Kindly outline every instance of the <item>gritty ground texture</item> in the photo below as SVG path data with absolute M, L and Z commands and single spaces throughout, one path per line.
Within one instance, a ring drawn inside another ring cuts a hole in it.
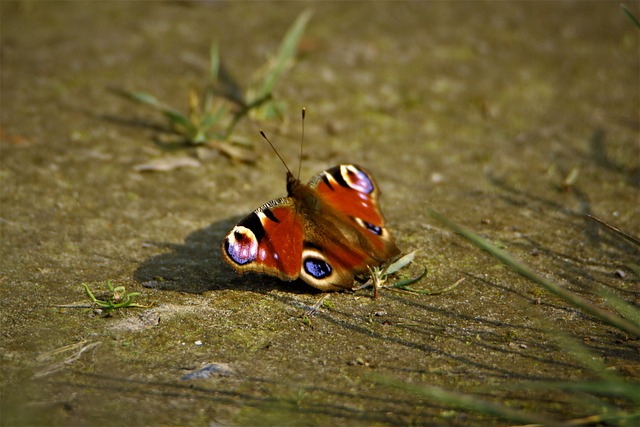
M 591 379 L 595 375 L 569 352 L 558 337 L 569 335 L 592 351 L 592 357 L 626 379 L 640 379 L 640 343 L 541 290 L 435 222 L 427 213 L 428 206 L 481 233 L 547 277 L 604 307 L 593 289 L 602 285 L 637 306 L 640 296 L 639 278 L 625 265 L 639 262 L 638 251 L 583 215 L 589 213 L 631 234 L 640 235 L 639 33 L 616 2 L 331 3 L 207 2 L 1 2 L 1 55 L 0 282 L 1 308 L 0 373 L 2 425 L 233 425 L 434 425 L 503 424 L 499 419 L 449 406 L 381 383 L 391 379 L 411 386 L 434 385 L 560 420 L 587 416 L 602 410 L 571 394 L 534 385 L 549 381 Z M 289 164 L 298 167 L 299 107 L 308 108 L 302 180 L 343 161 L 370 168 L 382 189 L 382 208 L 401 249 L 419 254 L 403 275 L 429 274 L 416 288 L 436 291 L 465 278 L 453 291 L 431 296 L 386 290 L 374 301 L 371 290 L 329 294 L 315 313 L 306 313 L 323 296 L 302 283 L 286 283 L 256 275 L 236 276 L 220 258 L 219 241 L 242 216 L 285 191 L 284 169 L 256 132 L 265 128 Z M 217 40 L 225 64 L 243 84 L 276 48 L 286 29 L 306 6 L 314 10 L 297 63 L 278 86 L 274 95 L 288 106 L 284 122 L 242 122 L 236 134 L 255 141 L 258 163 L 246 166 L 211 152 L 198 160 L 200 166 L 153 173 L 136 171 L 136 166 L 177 157 L 197 158 L 194 150 L 169 151 L 155 143 L 165 124 L 161 115 L 113 95 L 109 88 L 144 90 L 186 111 L 188 90 L 205 84 L 210 43 Z M 58 305 L 88 305 L 82 282 L 101 294 L 107 280 L 141 294 L 136 301 L 149 307 L 120 310 L 105 318 L 90 308 L 62 308 Z M 638 17 L 638 2 L 627 2 Z

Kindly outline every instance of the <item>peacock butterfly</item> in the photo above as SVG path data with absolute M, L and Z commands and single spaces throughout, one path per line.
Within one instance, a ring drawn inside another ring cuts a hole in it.
M 222 240 L 221 249 L 223 258 L 239 275 L 249 271 L 263 273 L 287 281 L 301 279 L 310 285 L 323 291 L 352 289 L 355 276 L 368 271 L 368 266 L 378 266 L 400 253 L 387 227 L 378 205 L 379 189 L 371 173 L 359 166 L 352 164 L 341 164 L 319 173 L 305 185 L 287 169 L 286 180 L 287 196 L 269 201 L 238 223 Z M 274 147 L 262 132 L 264 138 Z

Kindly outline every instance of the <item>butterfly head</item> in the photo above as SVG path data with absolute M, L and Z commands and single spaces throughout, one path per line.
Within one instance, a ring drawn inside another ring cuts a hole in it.
M 300 187 L 302 185 L 301 181 L 297 178 L 293 176 L 293 174 L 289 171 L 287 171 L 286 178 L 287 195 L 290 197 L 294 194 L 296 188 Z

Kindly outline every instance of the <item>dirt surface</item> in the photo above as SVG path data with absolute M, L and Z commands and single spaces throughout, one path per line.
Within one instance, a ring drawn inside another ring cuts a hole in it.
M 541 290 L 432 220 L 425 208 L 432 207 L 489 238 L 546 276 L 602 306 L 593 287 L 604 286 L 638 307 L 640 295 L 639 279 L 625 264 L 639 261 L 639 252 L 583 215 L 591 214 L 631 234 L 640 235 L 639 34 L 616 2 L 331 3 L 207 2 L 1 2 L 1 315 L 1 425 L 435 425 L 503 424 L 499 419 L 451 407 L 381 383 L 380 377 L 412 385 L 434 385 L 557 419 L 579 418 L 601 411 L 571 394 L 534 386 L 541 381 L 590 379 L 595 376 L 557 340 L 561 331 L 584 344 L 597 360 L 626 378 L 640 380 L 640 343 Z M 315 315 L 305 313 L 324 296 L 303 283 L 286 283 L 257 275 L 236 276 L 219 255 L 220 240 L 238 220 L 268 200 L 285 194 L 284 169 L 256 132 L 265 128 L 291 166 L 298 163 L 300 106 L 308 108 L 302 180 L 342 161 L 360 164 L 372 171 L 382 189 L 382 208 L 401 249 L 419 251 L 416 261 L 401 275 L 416 275 L 426 266 L 429 275 L 415 287 L 437 291 L 465 278 L 455 290 L 431 296 L 386 290 L 374 301 L 371 290 L 328 294 Z M 301 45 L 302 57 L 276 89 L 275 96 L 288 105 L 285 122 L 241 122 L 236 134 L 255 141 L 259 162 L 241 165 L 213 152 L 199 159 L 200 166 L 159 173 L 140 173 L 134 167 L 154 160 L 197 155 L 194 150 L 168 151 L 154 143 L 164 123 L 157 113 L 113 95 L 109 88 L 144 90 L 186 111 L 188 90 L 205 83 L 209 45 L 218 40 L 223 61 L 241 83 L 247 82 L 278 44 L 287 28 L 306 6 L 315 10 Z M 89 308 L 62 308 L 58 305 L 88 305 L 82 282 L 98 293 L 106 290 L 106 280 L 141 294 L 136 301 L 151 307 L 118 310 L 106 318 Z M 636 17 L 639 3 L 627 2 Z

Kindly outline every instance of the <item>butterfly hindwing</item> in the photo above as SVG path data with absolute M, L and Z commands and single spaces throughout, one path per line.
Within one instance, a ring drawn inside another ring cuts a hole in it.
M 303 250 L 300 278 L 312 286 L 325 291 L 330 291 L 342 289 L 352 289 L 354 281 L 354 275 L 365 272 L 368 258 L 366 253 L 346 245 L 344 240 L 331 238 L 324 238 L 315 243 L 305 242 Z

